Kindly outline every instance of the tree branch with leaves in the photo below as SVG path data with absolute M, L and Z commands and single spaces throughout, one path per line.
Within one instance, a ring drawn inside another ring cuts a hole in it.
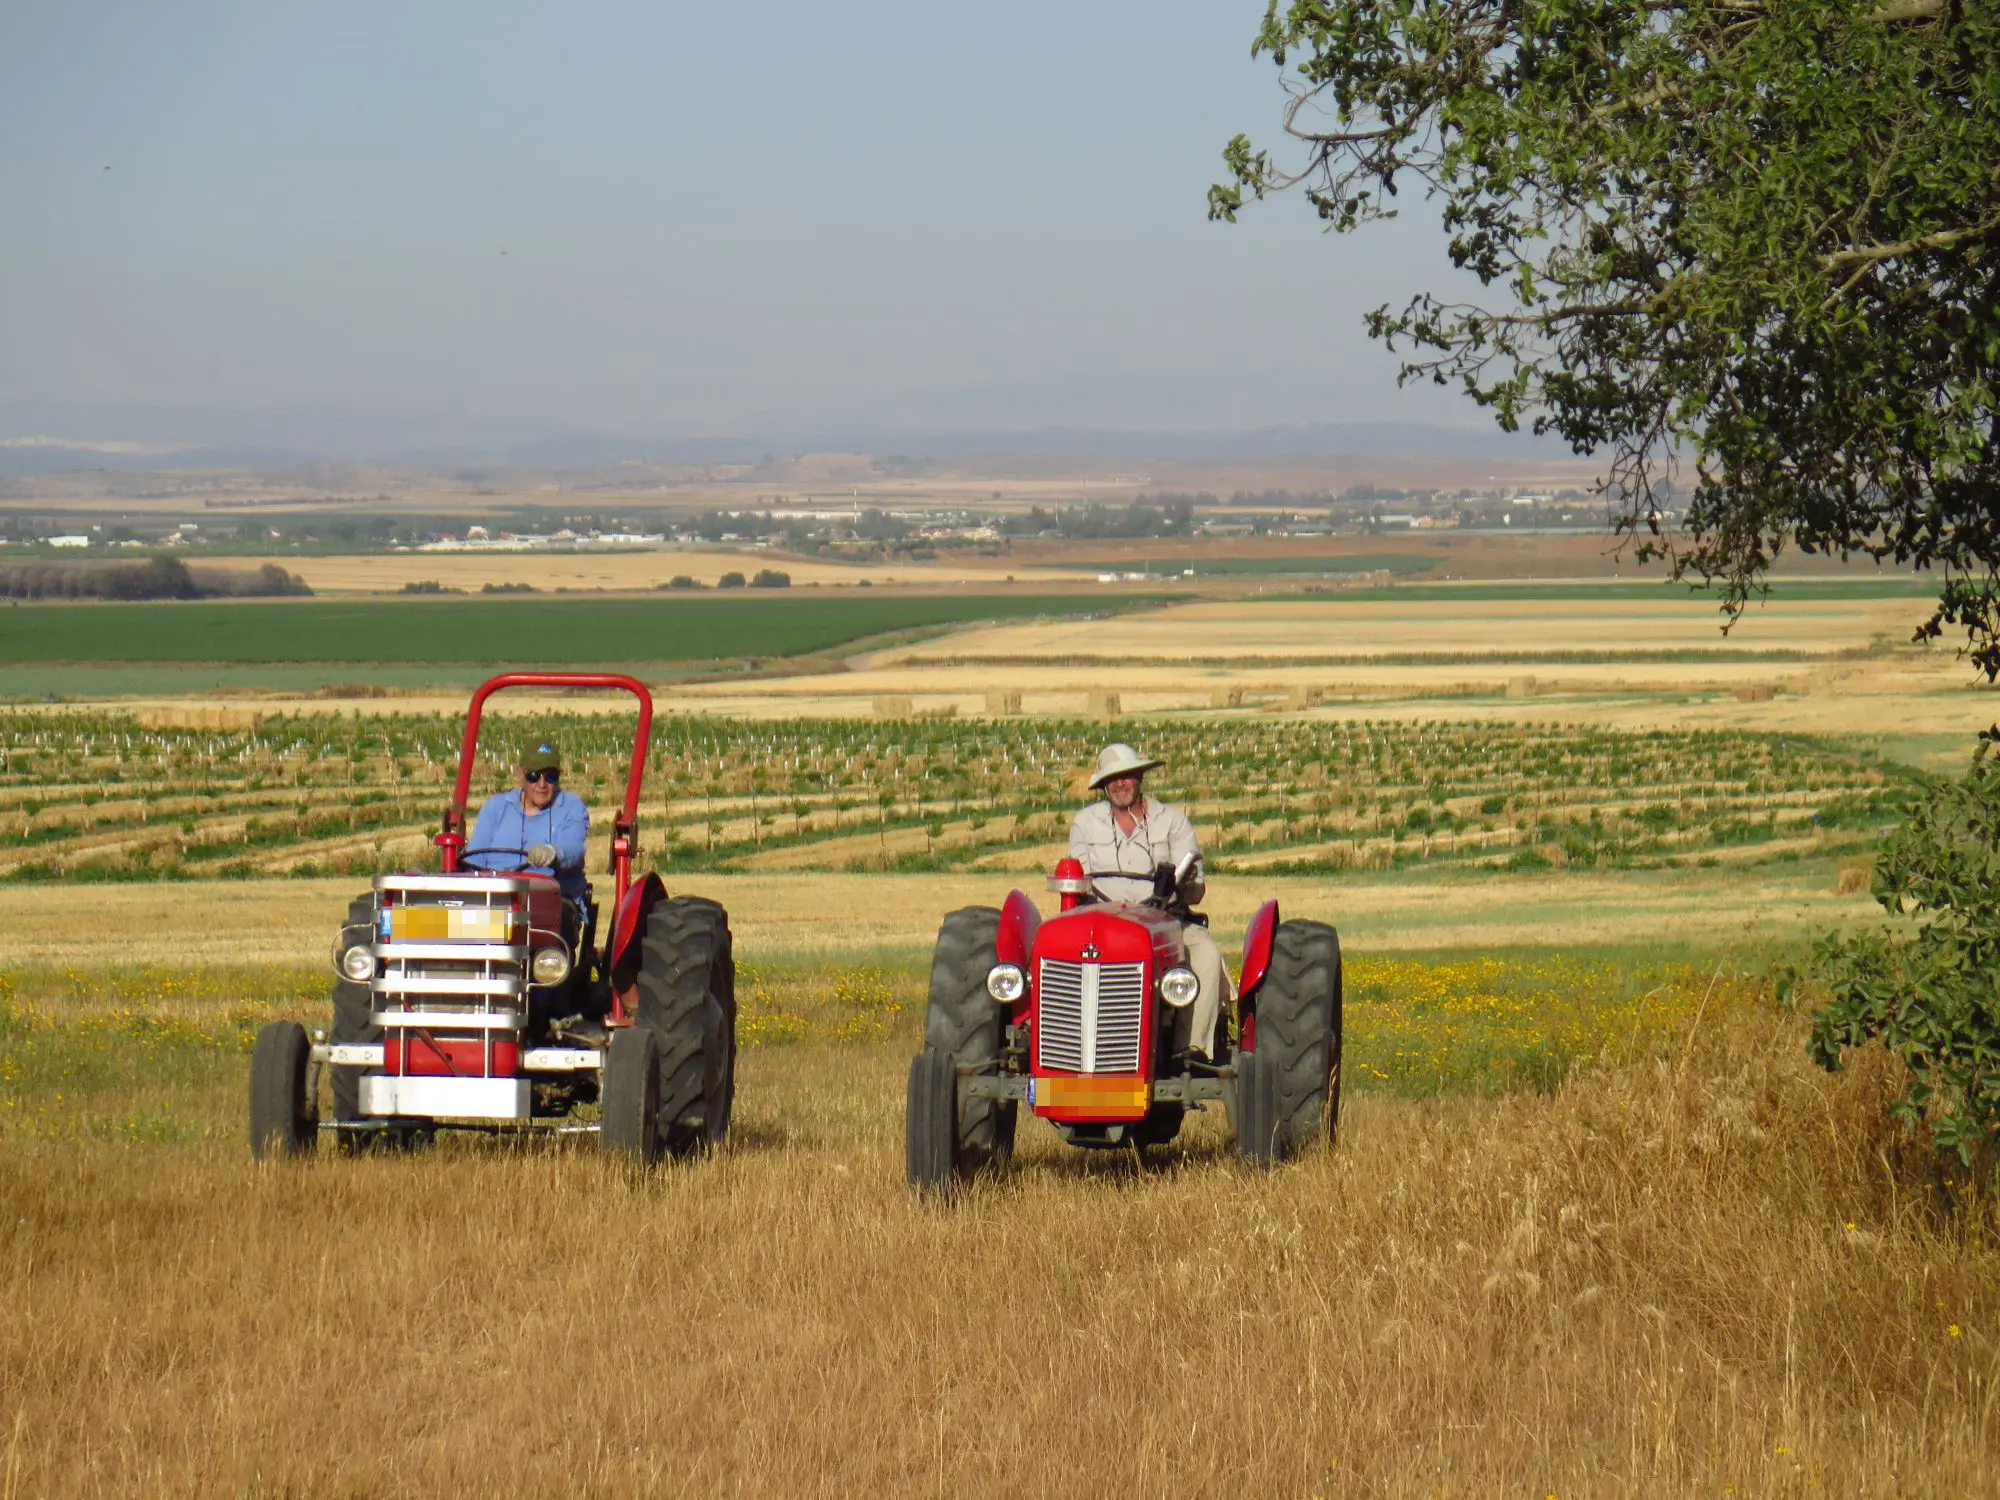
M 1223 151 L 1227 178 L 1209 191 L 1211 217 L 1232 220 L 1254 200 L 1296 189 L 1334 232 L 1358 232 L 1417 191 L 1440 207 L 1449 264 L 1491 292 L 1475 303 L 1426 294 L 1369 316 L 1369 332 L 1403 355 L 1401 377 L 1458 386 L 1506 427 L 1555 434 L 1606 463 L 1605 491 L 1618 532 L 1683 575 L 1715 582 L 1733 618 L 1786 548 L 1935 570 L 1939 599 L 1920 636 L 1960 629 L 1979 669 L 2000 676 L 2000 9 L 1992 0 L 1315 0 L 1269 10 L 1253 47 L 1282 72 L 1289 159 L 1238 136 Z M 1669 525 L 1661 486 L 1691 470 L 1686 511 Z

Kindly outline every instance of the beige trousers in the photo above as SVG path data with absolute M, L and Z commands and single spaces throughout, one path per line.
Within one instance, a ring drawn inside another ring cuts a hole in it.
M 1201 991 L 1188 1009 L 1190 1026 L 1189 1046 L 1209 1057 L 1214 1058 L 1216 1024 L 1232 992 L 1225 962 L 1219 946 L 1207 928 L 1191 923 L 1184 926 L 1182 934 L 1190 967 L 1199 981 Z

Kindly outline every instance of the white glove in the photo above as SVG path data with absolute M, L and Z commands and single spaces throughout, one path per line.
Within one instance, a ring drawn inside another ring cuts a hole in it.
M 556 866 L 558 854 L 556 847 L 552 844 L 544 842 L 530 846 L 525 852 L 525 864 L 530 867 L 545 867 L 552 868 Z

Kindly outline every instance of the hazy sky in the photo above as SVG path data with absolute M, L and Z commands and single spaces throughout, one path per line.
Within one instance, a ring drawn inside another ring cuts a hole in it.
M 1247 55 L 1264 0 L 1020 0 L 1001 8 L 868 0 L 859 5 L 485 0 L 173 0 L 16 0 L 0 6 L 0 397 L 386 411 L 585 424 L 658 434 L 1072 424 L 1178 430 L 1396 418 L 1481 426 L 1484 417 L 1453 398 L 1394 390 L 1394 360 L 1360 333 L 1363 310 L 1401 297 L 1444 264 L 1436 230 L 1414 224 L 1329 239 L 1300 198 L 1265 205 L 1234 227 L 1206 223 L 1204 197 L 1230 133 L 1274 134 L 1281 101 L 1275 69 Z

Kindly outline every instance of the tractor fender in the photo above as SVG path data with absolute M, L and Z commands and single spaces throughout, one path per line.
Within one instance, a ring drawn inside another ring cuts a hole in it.
M 1016 889 L 1010 892 L 1002 908 L 996 938 L 996 956 L 999 962 L 1012 964 L 1027 972 L 1029 968 L 1035 940 L 1042 919 L 1037 907 L 1022 891 Z
M 667 899 L 667 891 L 658 873 L 650 871 L 629 887 L 616 913 L 610 942 L 608 971 L 613 992 L 620 995 L 630 990 L 636 981 L 646 914 L 657 904 Z
M 1275 934 L 1280 921 L 1278 901 L 1272 900 L 1263 903 L 1247 926 L 1238 989 L 1240 1003 L 1251 1003 L 1268 970 Z

